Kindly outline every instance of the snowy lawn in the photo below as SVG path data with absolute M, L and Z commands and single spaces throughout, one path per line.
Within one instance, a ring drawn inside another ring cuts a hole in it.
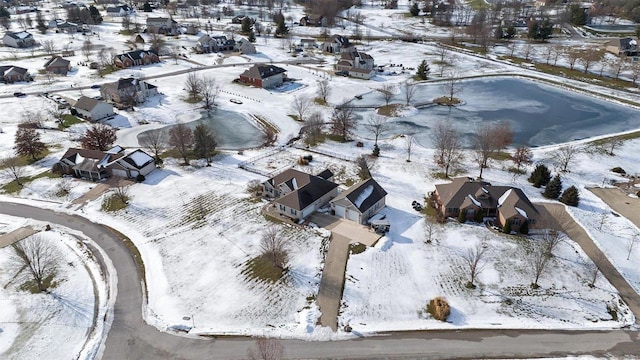
M 111 320 L 105 324 L 102 320 L 108 310 L 105 280 L 99 266 L 85 244 L 86 239 L 81 235 L 62 228 L 55 228 L 50 231 L 43 231 L 31 237 L 39 237 L 53 245 L 54 250 L 59 254 L 56 271 L 53 280 L 55 284 L 47 293 L 32 293 L 24 288 L 25 281 L 29 279 L 26 269 L 18 273 L 13 261 L 14 251 L 11 246 L 0 249 L 0 304 L 0 357 L 11 359 L 58 359 L 96 356 L 102 339 L 102 332 Z M 31 226 L 37 229 L 44 229 L 45 224 L 3 215 L 0 219 L 0 233 L 9 232 L 21 226 Z M 97 320 L 95 331 L 91 333 L 95 315 Z

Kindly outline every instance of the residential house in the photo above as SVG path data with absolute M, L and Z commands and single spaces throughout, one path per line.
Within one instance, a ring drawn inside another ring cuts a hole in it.
M 129 52 L 121 54 L 115 56 L 114 60 L 114 64 L 118 67 L 123 68 L 128 68 L 134 66 L 140 66 L 147 65 L 160 62 L 158 54 L 155 50 L 134 50 Z
M 301 18 L 299 22 L 301 26 L 325 27 L 327 26 L 327 21 L 325 17 L 321 15 L 311 14 L 313 15 L 306 15 Z
M 50 73 L 66 76 L 71 69 L 70 61 L 63 58 L 59 56 L 55 56 L 50 59 L 44 64 L 44 68 L 45 72 Z
M 93 150 L 74 148 L 69 148 L 53 169 L 59 169 L 62 173 L 94 181 L 100 181 L 112 176 L 136 179 L 138 175 L 142 175 L 146 176 L 156 168 L 153 157 L 141 150 L 136 150 L 126 155 L 124 150 L 121 146 L 117 146 L 105 152 L 97 150 Z
M 33 79 L 29 73 L 27 69 L 20 67 L 9 65 L 0 66 L 0 77 L 4 83 L 11 83 L 25 81 L 33 81 Z
M 17 48 L 25 48 L 30 47 L 35 45 L 35 41 L 32 35 L 26 31 L 16 32 L 7 31 L 3 38 L 3 44 L 10 47 Z
M 616 39 L 607 43 L 605 48 L 607 52 L 608 51 L 617 55 L 632 56 L 638 56 L 638 40 L 630 37 Z
M 235 45 L 235 50 L 240 52 L 241 54 L 245 54 L 249 55 L 252 54 L 256 54 L 257 52 L 254 44 L 248 41 L 247 39 L 242 38 L 236 42 Z
M 249 19 L 253 25 L 255 23 L 255 19 L 248 17 L 245 15 L 238 15 L 232 18 L 232 24 L 242 24 L 245 18 L 249 18 Z
M 494 186 L 487 182 L 474 180 L 464 177 L 460 177 L 447 184 L 438 184 L 433 195 L 438 210 L 444 217 L 459 217 L 462 211 L 467 219 L 475 219 L 478 212 L 482 212 L 484 217 L 495 217 L 498 226 L 503 226 L 510 221 L 512 231 L 519 231 L 521 225 L 525 222 L 531 224 L 535 223 L 540 214 L 524 193 L 520 189 L 508 186 Z
M 374 69 L 375 65 L 373 59 L 370 55 L 363 52 L 359 52 L 354 46 L 341 51 L 341 55 L 336 66 L 336 70 L 341 71 L 348 72 L 349 76 L 367 79 L 371 78 L 376 75 Z
M 132 15 L 135 11 L 133 8 L 128 5 L 117 5 L 115 6 L 110 6 L 106 8 L 106 11 L 107 15 L 112 16 L 116 16 L 121 17 L 127 15 Z
M 147 32 L 152 33 L 156 33 L 168 35 L 175 35 L 178 33 L 177 29 L 178 25 L 176 21 L 170 18 L 158 17 L 148 17 L 146 20 Z
M 67 33 L 71 34 L 76 33 L 82 30 L 82 26 L 75 23 L 70 22 L 60 19 L 53 19 L 48 24 L 48 28 L 53 29 L 57 32 Z
M 303 48 L 314 48 L 318 46 L 316 40 L 311 38 L 307 39 L 301 39 L 300 42 L 300 46 Z
M 110 83 L 103 84 L 100 89 L 100 93 L 103 99 L 116 104 L 125 105 L 131 105 L 144 102 L 149 97 L 157 95 L 158 91 L 156 86 L 134 78 L 120 78 L 118 81 Z
M 363 180 L 344 191 L 330 201 L 331 207 L 336 216 L 350 220 L 361 224 L 365 224 L 369 218 L 378 212 L 384 207 L 387 193 L 374 179 L 371 178 Z
M 331 181 L 333 174 L 328 169 L 317 175 L 314 175 L 293 169 L 289 169 L 262 183 L 263 194 L 269 197 L 277 198 L 274 203 L 279 214 L 297 220 L 303 219 L 310 215 L 321 207 L 327 204 L 331 199 L 337 195 L 338 189 L 338 185 Z
M 87 120 L 92 121 L 96 121 L 115 115 L 114 110 L 112 105 L 89 97 L 81 96 L 72 108 L 73 113 L 75 109 L 75 115 L 79 116 Z
M 135 179 L 141 175 L 146 177 L 150 173 L 156 169 L 155 160 L 152 156 L 142 150 L 138 149 L 119 159 L 110 165 L 111 172 L 113 176 Z
M 235 45 L 235 41 L 231 39 L 227 39 L 226 36 L 212 36 L 205 34 L 198 39 L 197 50 L 202 53 L 209 53 L 214 52 L 229 51 L 234 50 Z
M 269 88 L 281 85 L 286 77 L 286 70 L 282 68 L 272 65 L 253 65 L 252 67 L 244 71 L 240 76 L 240 82 L 262 88 Z
M 196 35 L 199 33 L 199 29 L 197 24 L 196 24 L 188 23 L 190 24 L 186 24 L 185 27 L 184 33 L 188 35 Z
M 322 47 L 323 51 L 331 53 L 340 53 L 343 49 L 347 49 L 353 46 L 350 42 L 348 38 L 340 35 L 333 35 L 332 37 L 323 43 Z
M 97 150 L 93 150 L 76 148 L 70 148 L 65 153 L 60 160 L 53 168 L 59 168 L 62 173 L 94 181 L 98 181 L 103 180 L 111 176 L 111 172 L 109 164 L 123 157 L 125 152 L 117 150 L 105 152 Z

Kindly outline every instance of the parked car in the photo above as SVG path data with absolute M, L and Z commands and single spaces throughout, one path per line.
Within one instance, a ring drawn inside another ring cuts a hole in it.
M 346 71 L 337 71 L 335 74 L 338 76 L 348 77 L 349 75 L 350 74 Z
M 25 97 L 26 95 L 25 93 L 21 92 L 15 92 L 12 94 L 16 97 Z
M 235 104 L 242 104 L 242 101 L 237 99 L 231 98 L 233 99 L 228 100 L 231 102 Z
M 97 84 L 95 84 L 91 86 L 91 89 L 100 89 L 101 87 L 101 85 Z

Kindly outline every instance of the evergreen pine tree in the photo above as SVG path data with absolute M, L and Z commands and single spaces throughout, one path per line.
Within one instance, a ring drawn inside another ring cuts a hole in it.
M 247 35 L 251 32 L 253 31 L 253 25 L 252 21 L 249 17 L 245 17 L 242 21 L 241 26 L 241 31 L 242 33 Z
M 528 221 L 525 220 L 523 224 L 520 227 L 520 233 L 526 235 L 529 233 L 529 225 Z
M 546 186 L 544 193 L 543 191 L 543 196 L 550 199 L 557 199 L 560 195 L 562 192 L 562 182 L 559 174 L 557 174 Z
M 100 14 L 99 10 L 93 5 L 92 4 L 89 8 L 90 15 L 93 21 L 93 24 L 101 24 L 103 20 L 102 16 Z
M 248 41 L 252 43 L 254 43 L 256 40 L 255 34 L 253 30 L 249 33 L 248 37 Z
M 529 177 L 528 181 L 532 183 L 534 187 L 539 187 L 547 185 L 551 179 L 551 174 L 548 168 L 543 164 L 538 164 Z
M 380 153 L 380 149 L 378 145 L 376 143 L 376 146 L 375 144 L 372 152 L 372 155 L 376 157 L 379 157 Z
M 42 16 L 41 12 L 37 11 L 39 12 L 36 12 L 36 27 L 38 31 L 42 34 L 45 34 L 47 31 L 47 26 L 43 17 Z
M 578 206 L 579 202 L 579 193 L 578 189 L 574 186 L 572 185 L 563 192 L 560 198 L 560 201 L 565 204 L 571 206 Z
M 417 77 L 421 80 L 427 80 L 430 70 L 429 66 L 426 61 L 427 60 L 424 60 L 418 65 L 416 73 Z
M 482 210 L 483 209 L 479 209 L 475 214 L 475 222 L 480 223 L 482 223 L 484 219 L 484 214 Z
M 289 31 L 287 25 L 286 27 L 284 15 L 281 12 L 275 15 L 275 21 L 277 25 L 275 32 L 275 36 L 281 37 L 287 35 Z
M 144 3 L 143 7 L 143 11 L 146 12 L 152 12 L 152 9 L 150 4 L 148 1 Z
M 416 3 L 415 1 L 410 9 L 410 14 L 415 17 L 416 16 L 418 16 L 420 12 L 417 1 Z
M 503 227 L 503 233 L 508 234 L 512 233 L 511 232 L 511 224 L 509 220 L 508 219 Z

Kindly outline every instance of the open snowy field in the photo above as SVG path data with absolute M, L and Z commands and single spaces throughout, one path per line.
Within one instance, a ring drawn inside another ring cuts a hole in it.
M 7 359 L 28 359 L 49 358 L 53 359 L 94 357 L 98 352 L 103 338 L 102 332 L 110 326 L 111 316 L 107 316 L 112 299 L 108 299 L 106 281 L 105 276 L 85 243 L 91 241 L 78 234 L 65 229 L 55 227 L 49 231 L 42 231 L 30 237 L 37 237 L 52 245 L 57 258 L 57 267 L 53 280 L 54 284 L 47 293 L 32 293 L 25 288 L 25 281 L 29 279 L 26 269 L 19 270 L 14 260 L 14 251 L 11 246 L 0 249 L 0 303 L 2 304 L 0 314 L 0 357 Z M 2 215 L 0 219 L 0 232 L 5 233 L 23 226 L 30 226 L 38 230 L 44 230 L 45 224 L 33 221 Z

